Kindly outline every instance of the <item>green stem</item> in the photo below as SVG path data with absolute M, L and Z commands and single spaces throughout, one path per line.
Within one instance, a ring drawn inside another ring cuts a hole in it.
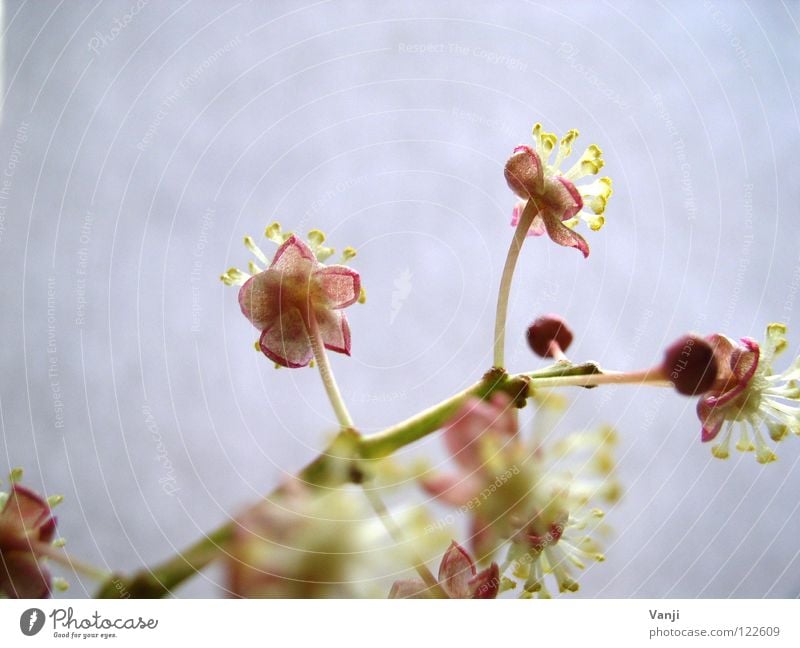
M 360 444 L 361 456 L 368 459 L 382 458 L 391 454 L 398 449 L 424 437 L 432 430 L 438 429 L 451 418 L 466 400 L 471 396 L 480 396 L 485 390 L 483 381 L 481 381 L 408 419 L 377 433 L 363 437 Z
M 498 296 L 494 336 L 494 366 L 498 368 L 504 368 L 505 333 L 510 290 L 514 272 L 519 255 L 521 249 L 537 211 L 533 201 L 529 200 L 526 204 L 521 215 L 509 248 L 502 275 Z
M 110 572 L 73 558 L 62 549 L 51 544 L 38 544 L 35 549 L 36 553 L 43 555 L 53 561 L 78 573 L 98 581 L 102 582 L 109 578 Z
M 341 428 L 345 429 L 354 427 L 352 419 L 342 397 L 331 368 L 328 359 L 321 336 L 318 323 L 312 307 L 309 311 L 309 336 L 316 363 L 324 386 Z
M 201 539 L 186 550 L 154 568 L 146 568 L 129 577 L 113 573 L 102 585 L 94 598 L 162 598 L 172 593 L 174 589 L 193 576 L 224 553 L 224 545 L 230 538 L 234 529 L 234 522 L 229 522 Z
M 645 383 L 671 385 L 662 378 L 648 372 L 604 373 L 593 363 L 574 365 L 559 363 L 539 370 L 510 376 L 499 370 L 492 370 L 479 382 L 415 416 L 373 435 L 360 437 L 349 427 L 343 430 L 332 444 L 297 475 L 297 479 L 310 488 L 335 488 L 347 482 L 361 482 L 364 472 L 357 466 L 360 460 L 381 458 L 441 428 L 470 396 L 486 399 L 496 392 L 503 391 L 519 401 L 527 397 L 529 388 L 545 388 L 561 386 L 592 386 L 600 384 Z M 225 552 L 224 546 L 233 534 L 235 522 L 228 522 L 178 555 L 151 569 L 144 569 L 131 577 L 111 576 L 97 594 L 97 598 L 150 598 L 163 597 Z
M 588 387 L 613 384 L 637 384 L 664 387 L 671 387 L 672 383 L 664 378 L 663 372 L 659 370 L 646 370 L 633 372 L 608 372 L 588 374 L 562 375 L 549 377 L 533 374 L 529 374 L 531 388 L 547 388 L 571 386 Z

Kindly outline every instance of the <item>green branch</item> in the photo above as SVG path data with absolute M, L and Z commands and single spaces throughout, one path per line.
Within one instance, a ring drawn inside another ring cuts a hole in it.
M 360 461 L 385 457 L 441 428 L 471 396 L 485 399 L 498 392 L 503 392 L 513 399 L 518 407 L 523 407 L 532 389 L 537 387 L 537 381 L 546 382 L 548 387 L 556 385 L 555 381 L 562 377 L 564 385 L 575 385 L 575 377 L 602 374 L 596 364 L 568 365 L 560 363 L 538 371 L 509 376 L 504 370 L 495 368 L 489 371 L 480 381 L 434 406 L 402 422 L 373 435 L 360 436 L 352 429 L 342 430 L 329 448 L 298 473 L 297 479 L 312 488 L 335 488 L 347 483 L 361 483 L 365 477 L 360 466 Z M 131 576 L 112 575 L 96 594 L 96 598 L 160 598 L 168 595 L 177 587 L 225 553 L 225 546 L 233 534 L 235 521 L 229 521 L 179 554 L 158 566 L 143 569 Z M 281 494 L 279 487 L 270 497 Z

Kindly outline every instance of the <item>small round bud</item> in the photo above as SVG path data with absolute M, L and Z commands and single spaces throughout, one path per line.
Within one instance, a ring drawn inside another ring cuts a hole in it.
M 681 394 L 689 396 L 701 394 L 712 388 L 717 376 L 717 364 L 711 344 L 700 336 L 693 334 L 685 334 L 666 349 L 661 369 L 666 379 L 672 381 L 676 390 Z
M 518 146 L 505 164 L 504 173 L 506 181 L 510 189 L 520 198 L 528 199 L 539 193 L 542 179 L 542 166 L 538 154 L 527 146 Z
M 573 339 L 573 334 L 565 322 L 559 315 L 549 314 L 537 318 L 527 329 L 527 341 L 532 350 L 541 357 L 557 357 L 567 350 Z

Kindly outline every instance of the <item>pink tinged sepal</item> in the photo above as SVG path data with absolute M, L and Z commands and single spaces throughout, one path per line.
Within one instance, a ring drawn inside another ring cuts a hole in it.
M 262 331 L 270 326 L 277 317 L 280 304 L 280 298 L 282 275 L 274 270 L 267 270 L 248 279 L 239 290 L 238 299 L 241 311 L 254 327 Z
M 534 218 L 527 234 L 530 238 L 531 236 L 536 237 L 544 235 L 546 232 L 543 221 L 540 215 L 538 213 Z M 527 202 L 523 200 L 516 203 L 513 210 L 511 224 L 515 228 L 518 224 Z
M 563 224 L 561 219 L 558 214 L 550 210 L 545 210 L 541 215 L 545 228 L 550 239 L 559 245 L 577 249 L 583 254 L 584 258 L 589 257 L 589 246 L 582 236 Z
M 10 598 L 26 599 L 43 598 L 49 597 L 51 590 L 51 576 L 49 570 L 45 568 L 32 552 L 13 551 L 8 553 L 3 553 L 0 563 L 0 591 Z
M 305 323 L 298 309 L 293 308 L 282 313 L 280 317 L 271 327 L 264 330 L 259 341 L 260 349 L 266 356 L 279 365 L 290 368 L 299 368 L 307 365 L 313 357 L 313 353 Z
M 697 414 L 702 424 L 701 439 L 704 443 L 713 440 L 719 433 L 726 418 L 725 410 L 729 407 L 738 407 L 733 401 L 747 389 L 757 370 L 760 357 L 760 348 L 757 342 L 749 338 L 741 338 L 741 345 L 723 335 L 715 334 L 707 338 L 714 348 L 714 354 L 718 369 L 718 377 L 717 381 L 720 386 L 701 397 L 697 406 Z
M 308 245 L 295 235 L 293 234 L 281 245 L 276 253 L 270 266 L 271 269 L 290 274 L 301 266 L 307 262 L 316 262 L 316 258 Z
M 15 483 L 0 515 L 0 521 L 5 525 L 10 524 L 20 530 L 31 531 L 36 530 L 39 535 L 38 539 L 42 541 L 51 541 L 53 530 L 50 524 L 52 513 L 47 501 L 32 491 Z M 47 529 L 47 537 L 42 537 L 42 532 Z
M 54 537 L 56 525 L 56 521 L 47 502 L 37 494 L 22 486 L 14 484 L 4 507 L 0 514 L 0 547 L 5 551 L 20 550 L 31 551 L 31 542 L 49 543 Z
M 561 176 L 557 176 L 555 180 L 560 183 L 562 189 L 561 193 L 561 204 L 563 205 L 564 211 L 561 217 L 563 220 L 567 220 L 577 215 L 583 207 L 583 200 L 580 194 L 572 182 Z
M 583 207 L 583 199 L 573 183 L 560 176 L 546 180 L 547 194 L 540 197 L 534 196 L 533 200 L 540 209 L 534 218 L 527 236 L 538 236 L 545 233 L 556 243 L 562 246 L 575 248 L 581 251 L 584 257 L 589 257 L 589 247 L 584 238 L 569 227 L 563 225 L 562 221 L 569 220 L 577 215 Z M 512 226 L 517 226 L 526 205 L 526 201 L 522 201 L 515 204 L 512 214 Z
M 499 593 L 500 581 L 499 567 L 496 563 L 492 563 L 488 568 L 480 572 L 470 580 L 469 587 L 472 592 L 472 598 L 477 599 L 495 599 Z
M 443 557 L 439 570 L 438 579 L 441 586 L 451 598 L 472 598 L 473 594 L 470 583 L 477 573 L 474 563 L 466 551 L 457 543 L 453 541 Z
M 358 299 L 361 287 L 360 276 L 357 272 L 345 266 L 337 265 L 332 265 L 316 272 L 314 276 L 319 279 L 322 288 L 329 302 L 328 307 L 332 309 L 340 309 L 354 304 Z
M 510 189 L 521 198 L 526 199 L 541 193 L 544 176 L 541 161 L 537 153 L 528 146 L 517 146 L 506 164 L 504 170 L 505 179 Z
M 470 471 L 480 471 L 484 464 L 481 454 L 480 441 L 485 434 L 494 435 L 499 443 L 504 443 L 517 433 L 517 415 L 508 398 L 498 394 L 488 403 L 477 398 L 471 398 L 451 421 L 443 435 L 446 448 L 457 464 Z
M 447 550 L 440 564 L 438 576 L 438 584 L 444 594 L 450 598 L 466 599 L 477 598 L 495 598 L 499 591 L 499 567 L 494 563 L 481 573 L 477 572 L 474 562 L 466 551 L 457 543 L 453 541 Z M 401 580 L 394 583 L 389 594 L 389 598 L 432 598 L 442 594 L 427 585 L 421 580 Z
M 719 434 L 725 419 L 723 411 L 707 403 L 707 398 L 702 398 L 698 401 L 697 408 L 697 414 L 702 424 L 701 437 L 701 441 L 705 443 L 713 440 Z
M 41 563 L 37 551 L 37 546 L 51 542 L 55 533 L 56 521 L 46 500 L 24 487 L 14 484 L 0 515 L 0 591 L 10 597 L 23 598 L 41 598 L 49 595 L 51 579 L 49 572 Z
M 756 371 L 759 363 L 760 351 L 758 343 L 749 338 L 741 338 L 743 346 L 737 345 L 728 338 L 720 335 L 709 336 L 709 340 L 715 347 L 714 354 L 717 361 L 719 374 L 718 381 L 724 386 L 712 392 L 702 399 L 711 407 L 722 407 L 729 403 L 746 390 Z
M 441 502 L 451 506 L 463 506 L 479 494 L 481 489 L 481 482 L 463 474 L 445 473 L 438 473 L 421 479 L 420 484 L 427 493 Z
M 256 277 L 251 277 L 240 287 L 238 295 L 238 300 L 242 314 L 252 323 L 254 322 L 251 316 L 253 308 L 253 282 Z
M 349 325 L 346 316 L 339 311 L 321 310 L 316 312 L 317 321 L 325 348 L 332 351 L 349 355 L 351 350 L 351 335 Z

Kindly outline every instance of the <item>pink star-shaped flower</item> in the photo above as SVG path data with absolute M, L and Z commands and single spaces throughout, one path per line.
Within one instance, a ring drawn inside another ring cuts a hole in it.
M 800 358 L 796 358 L 786 371 L 775 373 L 772 366 L 774 358 L 787 348 L 786 325 L 773 323 L 767 326 L 766 338 L 762 346 L 750 338 L 743 338 L 737 342 L 723 335 L 715 334 L 707 338 L 713 348 L 718 371 L 716 380 L 711 389 L 700 398 L 697 407 L 698 416 L 702 424 L 702 442 L 716 441 L 711 453 L 718 458 L 728 458 L 730 451 L 730 445 L 734 431 L 738 428 L 739 436 L 735 448 L 743 452 L 755 451 L 755 459 L 762 464 L 774 462 L 777 457 L 764 438 L 761 429 L 766 428 L 771 439 L 777 442 L 782 440 L 791 432 L 800 437 Z
M 527 205 L 536 211 L 528 232 L 528 236 L 540 236 L 546 233 L 557 244 L 578 249 L 586 257 L 589 253 L 588 245 L 582 236 L 574 231 L 574 227 L 583 219 L 593 231 L 600 229 L 604 223 L 603 214 L 612 192 L 610 178 L 604 177 L 587 184 L 575 185 L 577 181 L 587 176 L 596 175 L 604 164 L 601 150 L 595 145 L 590 145 L 576 163 L 566 171 L 561 171 L 561 164 L 572 154 L 572 146 L 579 132 L 571 129 L 559 142 L 554 134 L 543 132 L 539 123 L 533 129 L 534 147 L 518 146 L 505 165 L 504 174 L 509 187 L 522 200 L 515 205 L 512 218 L 512 225 L 517 226 Z
M 555 242 L 560 245 L 579 249 L 585 257 L 589 254 L 588 245 L 582 236 L 563 224 L 580 212 L 583 207 L 583 201 L 573 183 L 561 176 L 544 176 L 538 154 L 528 146 L 518 146 L 506 166 L 505 173 L 506 179 L 510 187 L 523 201 L 515 205 L 512 217 L 512 225 L 517 226 L 528 200 L 533 200 L 537 209 L 537 213 L 528 232 L 528 236 L 540 236 L 546 233 Z
M 743 403 L 737 403 L 737 398 L 745 392 L 757 369 L 760 352 L 759 343 L 749 338 L 742 338 L 741 345 L 724 335 L 714 334 L 708 338 L 714 349 L 714 355 L 717 362 L 719 374 L 715 386 L 699 400 L 697 410 L 702 426 L 701 441 L 706 442 L 713 440 L 719 433 L 727 415 L 739 408 Z
M 35 493 L 23 487 L 14 484 L 7 500 L 0 513 L 0 592 L 11 598 L 46 598 L 51 592 L 51 577 L 48 569 L 44 567 L 41 560 L 41 547 L 51 542 L 55 533 L 56 521 L 47 502 Z
M 437 581 L 440 587 L 449 598 L 460 599 L 495 599 L 499 591 L 500 582 L 498 565 L 494 562 L 485 570 L 478 572 L 474 562 L 465 549 L 453 541 L 444 555 L 440 564 Z M 421 580 L 412 579 L 395 581 L 390 591 L 389 598 L 430 598 L 436 595 L 428 585 Z
M 261 351 L 270 359 L 282 366 L 293 368 L 306 366 L 314 356 L 309 333 L 317 326 L 326 349 L 349 355 L 351 346 L 350 328 L 342 309 L 357 301 L 360 293 L 360 278 L 357 272 L 343 265 L 325 265 L 319 262 L 309 246 L 292 234 L 278 249 L 268 269 L 249 278 L 240 289 L 239 301 L 242 312 L 261 333 L 259 344 Z

